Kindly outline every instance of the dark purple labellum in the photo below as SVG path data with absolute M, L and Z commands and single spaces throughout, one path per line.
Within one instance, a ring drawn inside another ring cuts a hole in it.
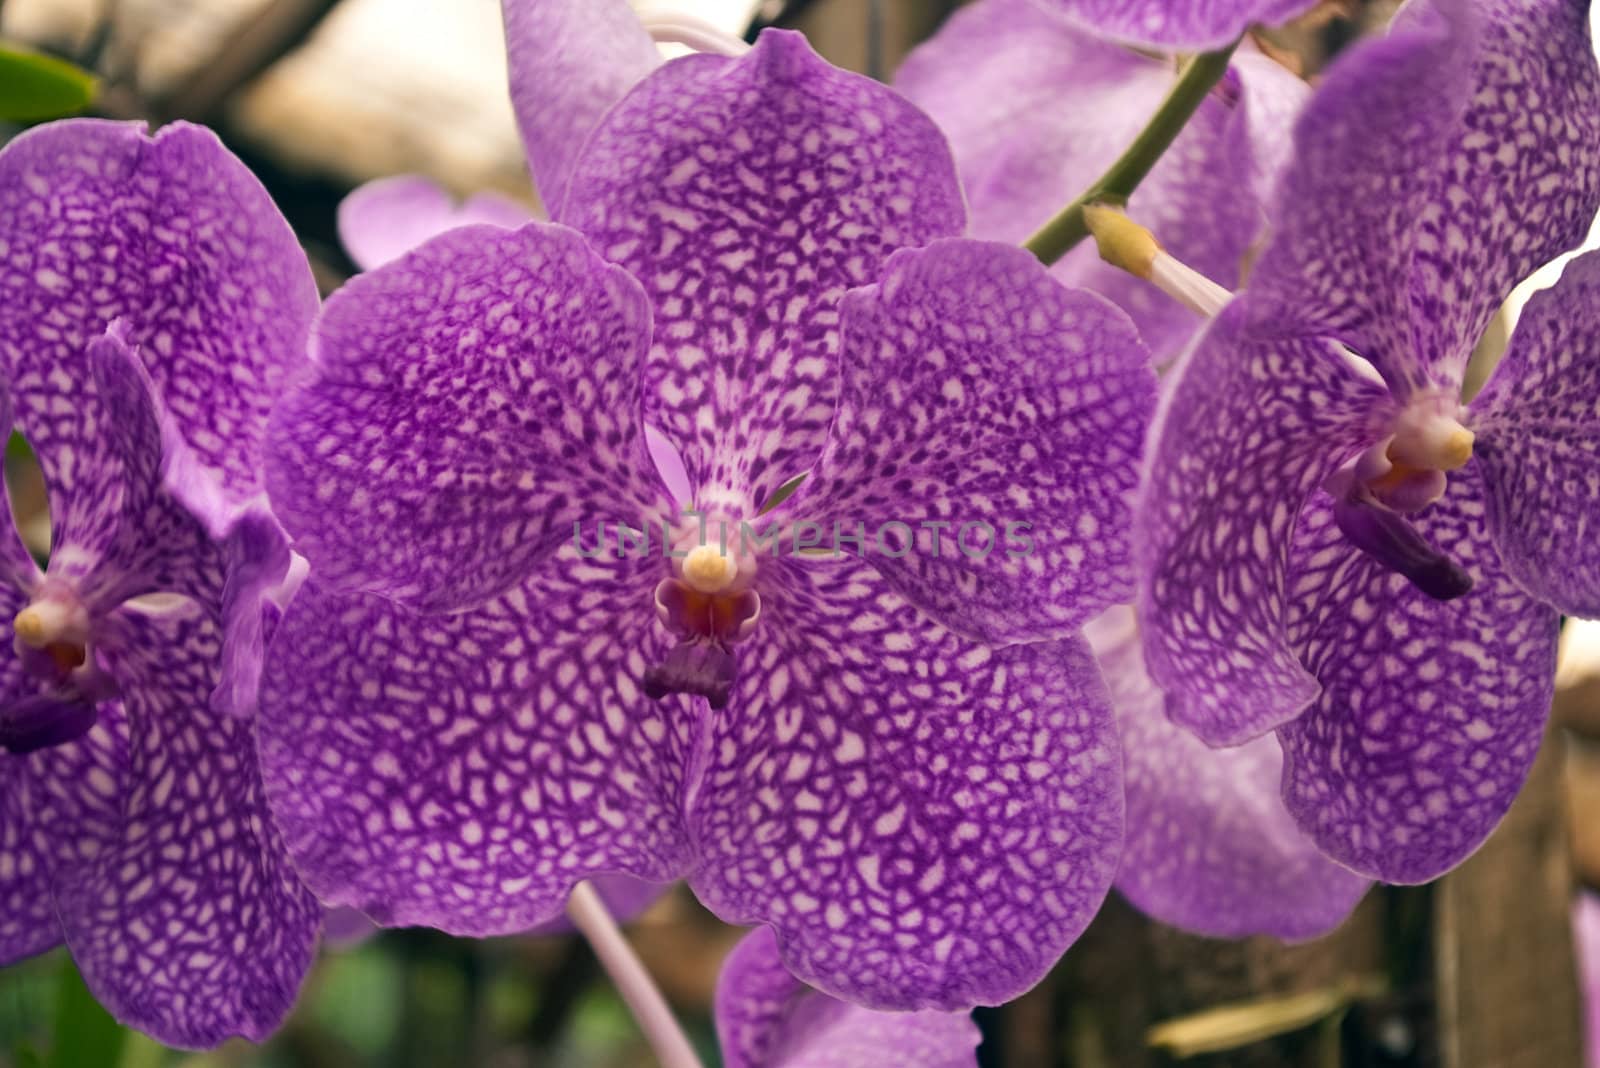
M 93 705 L 75 701 L 65 701 L 52 697 L 40 695 L 23 699 L 0 709 L 0 748 L 21 755 L 73 741 L 89 731 L 96 722 L 97 715 Z
M 1353 492 L 1336 498 L 1334 513 L 1337 526 L 1350 542 L 1387 568 L 1406 577 L 1421 592 L 1438 601 L 1448 601 L 1466 594 L 1474 585 L 1471 576 L 1447 556 L 1429 544 L 1404 517 L 1379 503 L 1358 486 Z
M 642 680 L 645 693 L 656 701 L 672 693 L 687 693 L 705 697 L 714 709 L 725 707 L 737 674 L 737 664 L 735 656 L 714 639 L 691 639 L 679 643 L 667 656 L 665 662 L 647 670 Z

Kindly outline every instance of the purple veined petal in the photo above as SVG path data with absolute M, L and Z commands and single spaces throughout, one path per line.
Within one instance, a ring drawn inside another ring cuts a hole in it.
M 53 858 L 78 847 L 82 825 L 117 821 L 126 755 L 119 710 L 108 704 L 100 724 L 75 741 L 24 755 L 11 754 L 0 745 L 0 967 L 49 948 L 62 941 L 52 891 Z M 7 642 L 0 660 L 0 723 L 17 703 L 33 699 L 40 690 Z M 8 621 L 28 603 L 25 591 L 0 583 L 0 620 Z
M 639 416 L 641 371 L 650 329 L 650 310 L 638 285 L 620 269 L 603 263 L 575 232 L 533 222 L 516 232 L 474 225 L 440 235 L 395 263 L 358 276 L 331 298 L 317 326 L 317 373 L 276 409 L 266 475 L 274 510 L 323 584 L 378 592 L 429 609 L 471 608 L 511 588 L 574 537 L 574 524 L 596 520 L 637 525 L 668 505 L 646 448 Z
M 1360 45 L 1334 63 L 1296 125 L 1294 159 L 1279 186 L 1274 235 L 1253 271 L 1249 288 L 1255 300 L 1252 330 L 1266 335 L 1333 336 L 1370 361 L 1400 400 L 1427 384 L 1432 371 L 1445 375 L 1444 388 L 1460 385 L 1449 373 L 1453 352 L 1418 352 L 1411 306 L 1413 254 L 1426 240 L 1415 225 L 1431 203 L 1428 189 L 1416 176 L 1430 173 L 1448 149 L 1472 87 L 1472 57 L 1479 27 L 1465 0 L 1441 0 L 1444 17 L 1411 19 L 1385 37 Z M 1477 339 L 1464 341 L 1468 352 Z
M 1163 923 L 1210 937 L 1240 938 L 1263 933 L 1285 939 L 1309 939 L 1329 932 L 1349 914 L 1371 883 L 1325 858 L 1289 817 L 1280 796 L 1282 752 L 1276 737 L 1261 737 L 1236 748 L 1212 749 L 1167 718 L 1162 695 L 1145 671 L 1132 611 L 1117 607 L 1092 623 L 1088 631 L 1116 710 L 1122 735 L 1127 812 L 1127 840 L 1116 886 L 1137 908 Z
M 474 611 L 445 616 L 418 615 L 376 596 L 327 592 L 314 577 L 301 589 L 275 634 L 262 688 L 259 747 L 274 813 L 306 882 L 329 904 L 354 906 L 384 926 L 425 925 L 468 937 L 520 932 L 558 915 L 574 882 L 599 873 L 626 873 L 656 883 L 678 878 L 693 861 L 681 814 L 688 754 L 700 730 L 698 710 L 686 700 L 650 701 L 638 683 L 671 642 L 656 620 L 650 595 L 663 570 L 657 558 L 578 560 L 569 547 L 520 587 Z
M 115 617 L 118 633 L 106 659 L 121 684 L 130 725 L 125 822 L 84 845 L 85 855 L 63 870 L 56 896 L 65 937 L 89 988 L 115 1018 L 169 1045 L 207 1049 L 236 1034 L 257 1042 L 276 1029 L 290 1009 L 314 952 L 322 910 L 294 873 L 266 808 L 249 722 L 213 713 L 208 703 L 217 679 L 222 634 L 209 613 L 191 601 L 148 612 L 126 608 Z
M 950 140 L 969 200 L 971 236 L 1020 244 L 1105 171 L 1159 106 L 1177 75 L 1174 66 L 1095 37 L 1035 0 L 980 0 L 959 10 L 932 39 L 911 54 L 896 75 L 895 85 L 934 118 Z M 1240 285 L 1243 261 L 1262 229 L 1269 192 L 1285 160 L 1288 131 L 1310 88 L 1263 55 L 1240 52 L 1225 83 L 1213 92 L 1136 192 L 1129 209 L 1178 259 L 1232 289 Z M 1052 268 L 1058 280 L 1101 293 L 1130 314 L 1160 367 L 1175 358 L 1202 325 L 1192 312 L 1144 281 L 1104 263 L 1087 243 Z
M 1484 20 L 1474 64 L 1471 99 L 1439 158 L 1432 163 L 1423 209 L 1416 227 L 1412 293 L 1417 350 L 1435 361 L 1435 377 L 1458 383 L 1472 350 L 1513 287 L 1560 254 L 1581 245 L 1600 206 L 1600 70 L 1591 38 L 1588 0 L 1483 0 L 1474 6 Z
M 719 975 L 715 999 L 715 1020 L 725 1068 L 884 1068 L 893 1064 L 926 1068 L 975 1068 L 980 1033 L 968 1014 L 927 1011 L 911 1013 L 880 1012 L 837 1000 L 803 986 L 783 965 L 773 931 L 763 927 L 751 931 L 732 949 Z
M 420 175 L 399 175 L 369 181 L 346 196 L 339 204 L 337 216 L 339 238 L 349 256 L 363 270 L 370 270 L 402 256 L 434 236 L 460 226 L 482 223 L 514 230 L 535 218 L 531 210 L 514 200 L 492 192 L 479 192 L 458 203 L 452 195 L 433 181 Z
M 1315 6 L 1316 0 L 1036 0 L 1043 5 L 1064 12 L 1088 30 L 1134 44 L 1179 50 L 1197 50 L 1220 47 L 1237 38 L 1254 23 L 1276 25 L 1288 21 Z
M 246 718 L 254 716 L 270 626 L 279 614 L 273 599 L 289 577 L 292 561 L 286 538 L 276 520 L 265 508 L 254 507 L 241 514 L 221 547 L 227 574 L 220 601 L 224 635 L 218 684 L 212 696 L 213 709 L 223 714 Z
M 1506 355 L 1471 408 L 1476 454 L 1482 470 L 1487 497 L 1487 520 L 1502 567 L 1530 594 L 1569 615 L 1600 617 L 1600 516 L 1594 503 L 1600 499 L 1600 371 L 1600 253 L 1590 253 L 1571 262 L 1556 286 L 1533 296 L 1524 309 Z
M 607 110 L 661 63 L 661 54 L 625 0 L 501 0 L 507 47 L 511 97 L 535 185 L 550 217 L 560 218 L 572 170 L 582 144 Z
M 0 967 L 51 948 L 64 940 L 54 897 L 64 869 L 80 862 L 94 844 L 114 835 L 121 824 L 128 763 L 126 724 L 119 705 L 101 704 L 97 726 L 73 741 L 18 757 L 0 750 Z M 14 657 L 0 663 L 0 683 L 8 699 L 24 684 Z
M 42 125 L 15 138 L 0 154 L 0 355 L 13 375 L 38 375 L 40 383 L 73 393 L 74 376 L 58 373 L 80 365 L 85 350 L 116 319 L 126 320 L 128 344 L 137 347 L 178 430 L 235 502 L 259 492 L 261 451 L 269 410 L 306 361 L 306 341 L 318 298 L 306 258 L 292 232 L 256 178 L 206 129 L 176 122 L 150 137 L 139 124 L 80 119 Z
M 705 54 L 674 60 L 640 85 L 599 125 L 578 163 L 562 219 L 584 232 L 599 251 L 637 276 L 654 305 L 656 328 L 647 377 L 645 417 L 681 450 L 699 503 L 743 513 L 812 465 L 822 450 L 838 393 L 839 302 L 848 288 L 873 282 L 890 252 L 961 232 L 965 213 L 949 150 L 934 124 L 891 89 L 824 63 L 798 34 L 768 29 L 749 53 L 737 60 Z
M 1064 288 L 1025 250 L 994 243 L 946 238 L 920 250 L 900 250 L 887 262 L 881 284 L 853 291 L 843 301 L 840 407 L 823 460 L 784 513 L 863 535 L 864 547 L 845 549 L 863 556 L 899 593 L 947 626 L 978 640 L 996 642 L 1067 636 L 1101 609 L 1132 596 L 1129 535 L 1139 456 L 1157 391 L 1146 353 L 1126 315 L 1098 296 Z
M 1148 670 L 1169 696 L 1169 715 L 1212 745 L 1237 745 L 1288 721 L 1317 696 L 1318 686 L 1288 642 L 1286 587 L 1289 547 L 1301 505 L 1324 478 L 1378 437 L 1391 410 L 1384 387 L 1355 373 L 1324 342 L 1292 339 L 1256 340 L 1240 330 L 1253 313 L 1248 295 L 1226 308 L 1175 374 L 1158 411 L 1135 515 L 1135 563 L 1140 585 L 1138 605 Z
M 1320 493 L 1307 505 L 1297 537 L 1291 586 L 1293 641 L 1323 692 L 1299 719 L 1279 729 L 1285 760 L 1283 795 L 1288 810 L 1328 856 L 1360 873 L 1391 883 L 1418 883 L 1433 879 L 1465 859 L 1500 821 L 1524 781 L 1537 749 L 1551 702 L 1558 630 L 1556 612 L 1529 597 L 1501 569 L 1486 529 L 1481 477 L 1474 464 L 1451 473 L 1447 495 L 1415 518 L 1423 536 L 1448 549 L 1476 580 L 1469 594 L 1448 602 L 1434 601 L 1348 544 L 1335 528 L 1330 497 Z
M 955 1009 L 1003 1002 L 1032 987 L 1088 924 L 1115 875 L 1123 832 L 1121 771 L 1115 722 L 1093 659 L 1081 638 L 991 648 L 960 638 L 917 611 L 860 560 L 782 557 L 761 565 L 763 616 L 753 636 L 738 648 L 741 676 L 727 708 L 714 719 L 705 769 L 689 815 L 702 860 L 689 881 L 703 902 L 729 923 L 772 925 L 791 971 L 828 994 L 875 1009 Z
M 201 467 L 161 407 L 146 367 L 128 344 L 125 321 L 119 319 L 74 362 L 47 371 L 31 369 L 13 381 L 16 426 L 30 442 L 42 468 L 49 493 L 52 527 L 50 576 L 73 581 L 78 597 L 97 610 L 109 609 L 129 597 L 150 593 L 179 593 L 214 602 L 223 594 L 223 564 L 208 526 L 225 524 L 223 495 L 211 472 Z M 61 405 L 64 392 L 73 398 L 70 407 Z

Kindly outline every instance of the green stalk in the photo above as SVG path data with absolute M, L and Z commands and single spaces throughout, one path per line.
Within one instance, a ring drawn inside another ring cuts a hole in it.
M 1023 244 L 1046 266 L 1054 264 L 1088 235 L 1083 209 L 1097 203 L 1123 206 L 1196 111 L 1212 87 L 1223 77 L 1238 41 L 1222 49 L 1197 55 L 1185 66 L 1176 84 L 1137 138 L 1097 181 L 1082 193 Z

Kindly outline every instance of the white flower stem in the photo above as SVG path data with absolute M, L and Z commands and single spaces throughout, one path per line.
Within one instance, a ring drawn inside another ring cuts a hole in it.
M 650 975 L 629 944 L 598 894 L 589 882 L 580 882 L 574 887 L 567 904 L 567 912 L 573 923 L 585 937 L 631 1011 L 663 1068 L 704 1068 L 700 1060 Z

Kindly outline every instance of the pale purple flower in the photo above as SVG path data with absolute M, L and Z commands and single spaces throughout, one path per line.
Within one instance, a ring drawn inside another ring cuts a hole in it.
M 1284 799 L 1297 821 L 1330 856 L 1362 873 L 1397 883 L 1430 879 L 1466 857 L 1502 816 L 1531 764 L 1551 699 L 1557 611 L 1593 616 L 1600 608 L 1594 531 L 1597 487 L 1596 260 L 1577 260 L 1557 287 L 1531 302 L 1491 383 L 1469 404 L 1461 400 L 1462 371 L 1476 341 L 1515 282 L 1582 238 L 1600 203 L 1600 83 L 1587 29 L 1588 4 L 1574 0 L 1456 3 L 1409 11 L 1393 33 L 1337 63 L 1300 123 L 1275 237 L 1247 286 L 1186 361 L 1154 434 L 1138 530 L 1142 620 L 1150 672 L 1169 695 L 1169 712 L 1212 744 L 1237 744 L 1276 728 L 1285 752 Z
M 660 882 L 682 877 L 729 922 L 771 924 L 794 972 L 827 992 L 880 1007 L 947 1008 L 1008 999 L 1033 983 L 1085 925 L 1111 882 L 1121 837 L 1120 763 L 1108 700 L 1078 626 L 1130 592 L 1127 501 L 1154 383 L 1130 323 L 1104 300 L 1061 288 L 1021 249 L 962 239 L 961 197 L 949 155 L 934 125 L 890 90 L 825 65 L 794 35 L 770 31 L 742 60 L 700 54 L 664 65 L 607 115 L 572 168 L 559 225 L 459 228 L 350 283 L 329 301 L 316 336 L 317 377 L 276 412 L 271 496 L 314 571 L 280 627 L 263 693 L 262 751 L 272 803 L 301 871 L 321 896 L 390 924 L 427 924 L 470 935 L 517 931 L 556 913 L 575 881 L 608 871 Z M 644 446 L 647 421 L 679 447 L 696 504 L 713 520 L 753 521 L 779 487 L 809 472 L 801 490 L 758 523 L 867 526 L 865 553 L 664 557 L 661 531 L 693 541 Z M 1031 522 L 1033 552 L 976 559 L 952 548 L 959 525 Z M 652 527 L 649 554 L 580 556 L 573 534 L 600 521 Z M 927 527 L 898 559 L 871 546 L 883 521 L 949 524 L 937 556 Z
M 66 940 L 91 990 L 117 1018 L 175 1046 L 209 1047 L 232 1035 L 261 1038 L 282 1021 L 310 961 L 320 911 L 292 872 L 266 812 L 249 719 L 260 665 L 265 596 L 289 567 L 284 537 L 260 504 L 257 468 L 267 409 L 301 363 L 317 299 L 306 260 L 263 189 L 208 131 L 178 123 L 149 138 L 138 125 L 83 120 L 49 125 L 18 136 L 0 155 L 0 431 L 21 430 L 36 451 L 49 491 L 52 537 L 48 567 L 41 574 L 9 522 L 0 531 L 0 617 L 16 622 L 0 673 L 0 959 L 12 961 Z
M 890 1065 L 923 1068 L 975 1068 L 980 1033 L 968 1014 L 933 1011 L 891 1013 L 876 1011 L 834 999 L 799 982 L 785 969 L 772 931 L 760 927 L 744 937 L 726 959 L 718 979 L 714 1008 L 716 1027 L 725 1068 L 885 1068 Z
M 340 240 L 352 260 L 365 271 L 397 258 L 435 235 L 459 226 L 483 223 L 514 229 L 534 218 L 532 211 L 516 201 L 493 192 L 478 192 L 459 202 L 430 179 L 412 174 L 377 179 L 360 186 L 341 201 L 336 218 Z
M 1145 56 L 1092 35 L 1037 0 L 979 0 L 955 13 L 937 35 L 913 52 L 895 75 L 895 86 L 933 118 L 950 140 L 969 203 L 971 236 L 1020 244 L 1098 178 L 1153 116 L 1178 75 L 1172 62 Z M 1256 53 L 1240 52 L 1228 72 L 1132 197 L 1128 211 L 1179 259 L 1229 288 L 1239 285 L 1265 222 L 1264 206 L 1287 158 L 1291 126 L 1310 89 L 1280 65 Z M 1131 315 L 1160 367 L 1175 357 L 1202 326 L 1195 314 L 1145 282 L 1103 262 L 1087 241 L 1052 268 L 1058 280 L 1106 295 Z
M 1090 31 L 1135 44 L 1182 50 L 1219 48 L 1238 37 L 1254 24 L 1277 25 L 1298 16 L 1316 5 L 1317 0 L 1030 0 L 1044 7 L 1061 11 Z
M 1213 750 L 1167 717 L 1162 694 L 1145 671 L 1133 611 L 1121 605 L 1092 622 L 1086 631 L 1106 680 L 1121 729 L 1126 803 L 1126 839 L 1116 888 L 1141 911 L 1168 925 L 1212 937 L 1240 938 L 1263 933 L 1290 940 L 1318 937 L 1339 925 L 1371 884 L 1325 857 L 1290 819 L 1279 794 L 1283 753 L 1277 739 L 1267 735 L 1237 747 Z

